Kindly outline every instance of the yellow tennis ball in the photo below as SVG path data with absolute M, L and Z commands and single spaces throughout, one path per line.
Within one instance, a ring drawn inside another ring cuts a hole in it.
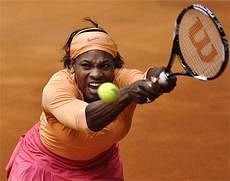
M 118 90 L 117 86 L 110 82 L 106 82 L 106 83 L 101 84 L 98 89 L 97 92 L 99 96 L 99 98 L 105 102 L 109 103 L 114 101 L 118 98 L 118 94 L 119 88 Z

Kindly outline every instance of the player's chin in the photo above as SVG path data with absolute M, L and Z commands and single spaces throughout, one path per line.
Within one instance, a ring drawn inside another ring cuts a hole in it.
M 93 102 L 99 100 L 99 97 L 97 93 L 97 89 L 88 89 L 86 92 L 85 97 L 87 102 Z

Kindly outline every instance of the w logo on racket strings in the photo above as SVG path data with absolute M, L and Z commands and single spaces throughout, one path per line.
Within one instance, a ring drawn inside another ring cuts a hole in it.
M 204 29 L 203 31 L 204 35 L 201 40 L 195 40 L 197 39 L 196 37 L 201 30 L 202 32 L 203 25 L 200 20 L 198 16 L 197 19 L 196 17 L 197 21 L 193 24 L 189 30 L 189 37 L 193 45 L 194 45 L 201 60 L 205 62 L 209 62 L 213 60 L 216 55 L 218 55 L 218 53 L 212 43 L 211 45 L 208 50 L 209 50 L 209 52 L 205 54 L 201 51 L 206 47 L 206 50 L 208 45 L 211 41 L 206 31 Z

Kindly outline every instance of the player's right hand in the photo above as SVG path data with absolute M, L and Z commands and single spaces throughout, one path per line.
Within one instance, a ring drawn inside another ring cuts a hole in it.
M 160 85 L 157 82 L 155 83 L 151 81 L 146 79 L 147 80 L 139 80 L 131 84 L 128 89 L 128 93 L 131 98 L 133 102 L 141 104 L 145 103 L 149 103 L 153 101 L 157 98 L 162 94 Z

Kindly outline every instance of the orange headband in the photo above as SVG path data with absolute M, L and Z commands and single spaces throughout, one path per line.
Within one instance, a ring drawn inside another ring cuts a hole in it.
M 107 33 L 99 31 L 92 31 L 88 32 L 80 32 L 73 37 L 70 47 L 70 56 L 73 60 L 74 59 L 81 54 L 87 51 L 92 50 L 101 50 L 111 54 L 114 58 L 115 58 L 117 54 L 117 47 L 113 40 L 112 39 Z

